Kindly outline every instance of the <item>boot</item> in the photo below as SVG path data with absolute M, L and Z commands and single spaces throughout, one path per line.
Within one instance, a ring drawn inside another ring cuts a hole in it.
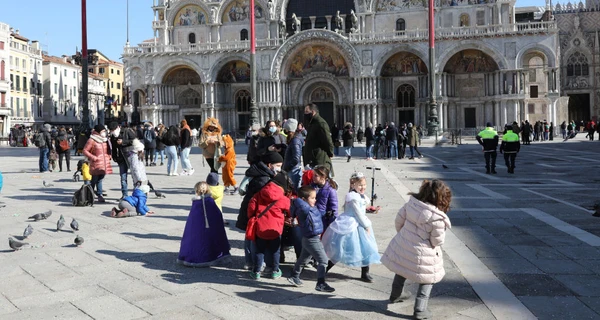
M 369 271 L 369 266 L 367 266 L 361 268 L 361 278 L 360 278 L 362 281 L 371 283 L 373 282 L 373 278 L 370 276 Z
M 432 313 L 428 309 L 428 297 L 426 298 L 420 298 L 418 295 L 415 302 L 413 318 L 420 320 L 425 319 L 431 319 L 432 317 Z
M 350 162 L 351 158 L 351 156 L 348 156 L 347 158 L 347 162 Z
M 496 169 L 495 171 L 495 167 L 491 169 L 491 173 L 493 174 L 497 174 Z
M 490 174 L 491 170 L 490 172 L 490 167 L 488 166 L 486 166 L 486 174 Z
M 326 268 L 326 273 L 330 272 L 329 271 L 335 264 L 330 261 L 328 261 L 328 264 Z
M 402 301 L 408 300 L 411 296 L 412 294 L 408 291 L 404 285 L 404 282 L 400 283 L 396 282 L 396 276 L 392 285 L 392 291 L 389 298 L 390 302 L 391 303 L 404 302 Z

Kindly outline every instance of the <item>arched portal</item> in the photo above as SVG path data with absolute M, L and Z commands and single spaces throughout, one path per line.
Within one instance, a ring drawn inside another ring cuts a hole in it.
M 246 83 L 250 81 L 250 65 L 243 61 L 235 60 L 237 61 L 231 61 L 224 65 L 219 71 L 217 75 L 217 82 L 224 83 Z
M 161 83 L 168 85 L 201 85 L 201 79 L 198 73 L 194 70 L 186 66 L 176 66 L 167 72 L 163 78 Z
M 415 123 L 416 92 L 414 87 L 409 84 L 403 84 L 398 87 L 396 91 L 396 100 L 398 112 L 398 125 L 405 123 Z
M 384 64 L 381 70 L 381 77 L 395 77 L 418 74 L 427 74 L 428 70 L 426 65 L 423 60 L 416 55 L 412 53 L 408 52 L 398 52 L 388 59 Z
M 291 60 L 288 71 L 288 78 L 301 78 L 310 73 L 317 72 L 328 72 L 335 76 L 340 77 L 348 76 L 349 74 L 347 62 L 343 56 L 336 50 L 328 46 L 322 45 L 308 45 L 298 51 L 290 58 Z

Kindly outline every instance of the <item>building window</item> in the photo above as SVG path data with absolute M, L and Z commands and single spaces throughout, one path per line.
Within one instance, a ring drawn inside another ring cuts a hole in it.
M 77 72 L 73 71 L 73 79 L 76 79 L 76 73 Z
M 110 85 L 112 90 L 113 87 L 114 89 L 114 82 L 111 81 Z
M 15 69 L 19 69 L 20 65 L 20 61 L 18 57 L 15 57 Z
M 120 75 L 120 70 L 117 69 L 117 75 Z
M 14 90 L 14 85 L 13 76 L 14 75 L 10 74 L 10 80 L 11 86 L 11 90 Z
M 19 91 L 20 91 L 20 84 L 21 86 L 20 80 L 20 76 L 18 75 L 16 75 L 16 90 Z
M 26 92 L 27 92 L 27 78 L 25 77 L 23 77 L 23 91 Z
M 114 74 L 114 70 L 115 69 L 111 68 L 110 69 L 111 74 Z
M 54 94 L 58 94 L 58 84 L 56 83 L 54 83 Z
M 93 68 L 89 68 L 88 71 L 89 73 L 93 73 L 94 71 L 94 69 Z
M 105 70 L 103 67 L 100 67 L 98 72 L 100 73 L 98 74 L 104 74 Z
M 476 21 L 476 23 L 478 26 L 485 25 L 485 12 L 483 11 L 477 11 L 476 16 L 477 23 Z
M 67 75 L 67 70 L 65 69 L 63 73 L 64 73 L 64 77 L 68 76 Z
M 4 50 L 4 42 L 2 41 L 0 41 L 0 50 Z
M 77 92 L 76 86 L 73 86 L 73 97 L 77 96 L 76 95 L 76 91 Z
M 121 84 L 119 83 L 117 83 L 117 89 L 121 89 Z
M 12 68 L 13 64 L 13 57 L 11 56 L 9 56 L 9 64 Z
M 0 63 L 0 80 L 5 80 L 5 62 L 3 59 Z
M 196 42 L 196 37 L 195 33 L 190 33 L 188 36 L 188 43 L 191 44 L 195 44 Z
M 250 96 L 251 98 L 250 92 L 246 90 L 239 90 L 239 91 L 235 93 L 235 97 L 234 98 L 236 110 L 238 113 L 249 112 L 250 100 Z
M 22 116 L 21 115 L 20 104 L 20 99 L 18 98 L 16 98 L 16 112 L 18 117 Z
M 21 99 L 23 100 L 24 117 L 28 117 L 29 116 L 28 111 L 27 102 L 26 98 Z
M 23 59 L 22 62 L 22 67 L 25 71 L 27 69 L 27 65 L 26 61 L 27 63 L 26 59 Z
M 64 96 L 66 96 L 67 92 L 68 88 L 67 90 L 67 85 L 64 85 L 63 97 Z
M 579 52 L 574 52 L 569 58 L 567 62 L 567 76 L 585 76 L 589 75 L 589 71 L 588 62 L 586 56 Z
M 538 98 L 538 87 L 537 85 L 534 85 L 530 86 L 530 98 Z
M 115 101 L 116 104 L 120 104 L 119 100 L 120 102 L 120 95 L 117 95 L 117 99 Z
M 397 91 L 397 103 L 399 108 L 404 108 L 415 107 L 415 89 L 411 85 L 405 84 L 399 87 Z
M 406 24 L 404 19 L 398 19 L 396 22 L 396 31 L 402 31 L 406 30 Z
M 466 27 L 470 26 L 470 22 L 469 15 L 465 13 L 464 13 L 460 15 L 459 22 L 461 27 Z
M 243 41 L 247 40 L 249 39 L 248 34 L 248 30 L 246 29 L 242 29 L 240 32 L 240 40 Z
M 54 67 L 54 75 L 57 75 L 57 67 Z

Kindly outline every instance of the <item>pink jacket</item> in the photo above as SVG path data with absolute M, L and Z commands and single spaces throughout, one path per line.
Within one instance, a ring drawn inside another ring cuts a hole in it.
M 102 137 L 94 132 L 90 137 L 87 142 L 83 150 L 83 154 L 89 159 L 90 163 L 90 173 L 93 175 L 108 174 L 112 174 L 112 169 L 110 161 L 111 157 L 109 152 L 107 142 L 106 144 L 107 139 Z
M 433 284 L 441 281 L 445 274 L 441 246 L 444 242 L 446 229 L 451 227 L 450 221 L 447 215 L 432 205 L 420 201 L 412 196 L 407 203 L 399 210 L 395 220 L 397 234 L 391 241 L 384 253 L 381 260 L 386 267 L 393 272 L 419 284 Z

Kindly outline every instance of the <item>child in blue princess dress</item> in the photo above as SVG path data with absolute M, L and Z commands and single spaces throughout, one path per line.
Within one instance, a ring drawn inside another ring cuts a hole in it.
M 372 282 L 373 280 L 369 273 L 369 265 L 381 263 L 377 245 L 372 227 L 372 223 L 366 215 L 366 209 L 369 199 L 365 194 L 366 188 L 366 177 L 360 172 L 355 172 L 350 179 L 350 191 L 346 196 L 344 207 L 344 212 L 332 222 L 323 235 L 322 240 L 326 253 L 330 260 L 327 270 L 331 269 L 335 264 L 340 263 L 352 267 L 361 267 L 361 280 L 367 282 Z

